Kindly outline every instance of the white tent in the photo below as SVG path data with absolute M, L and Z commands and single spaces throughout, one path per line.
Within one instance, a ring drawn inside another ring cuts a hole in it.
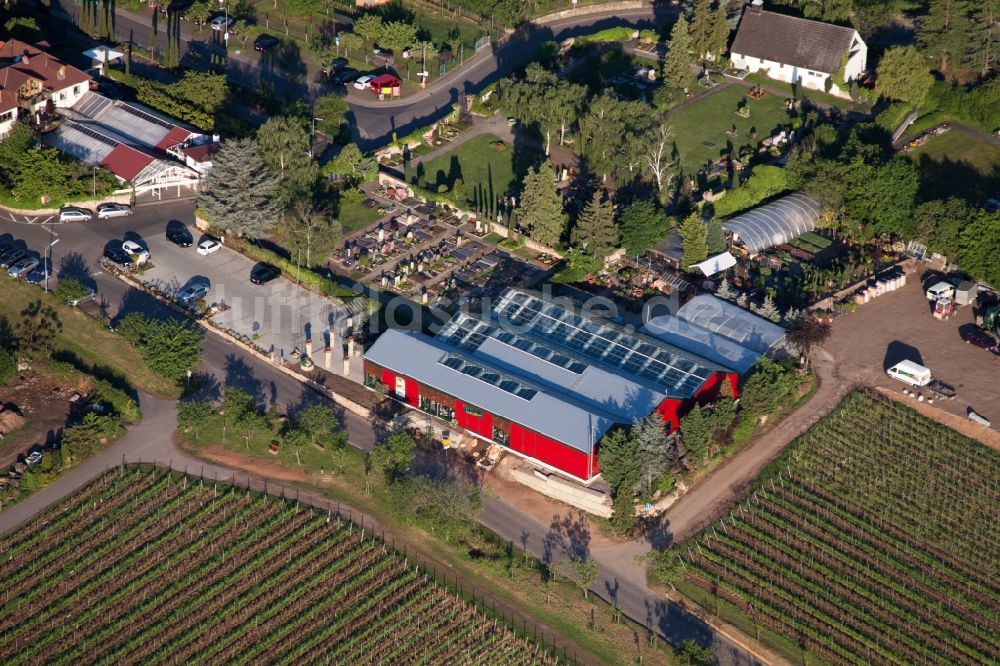
M 718 255 L 712 256 L 701 262 L 691 266 L 691 268 L 699 268 L 707 278 L 724 271 L 736 265 L 737 261 L 733 255 L 727 251 Z
M 83 54 L 95 62 L 106 64 L 123 58 L 125 53 L 104 45 L 100 45 L 83 52 Z

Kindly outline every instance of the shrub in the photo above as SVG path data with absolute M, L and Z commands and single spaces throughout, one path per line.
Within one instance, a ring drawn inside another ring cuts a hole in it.
M 114 386 L 106 380 L 98 380 L 94 386 L 94 396 L 97 402 L 106 405 L 126 424 L 134 424 L 140 420 L 141 414 L 136 401 L 125 391 Z
M 13 355 L 7 350 L 0 348 L 0 386 L 5 385 L 13 376 L 17 370 L 17 362 Z
M 67 303 L 84 297 L 88 295 L 89 291 L 85 285 L 79 280 L 71 278 L 61 278 L 53 292 L 55 296 L 60 302 Z
M 783 167 L 769 166 L 755 166 L 753 173 L 741 186 L 730 191 L 722 198 L 713 203 L 714 213 L 716 217 L 727 217 L 751 208 L 762 202 L 790 189 L 787 172 Z
M 243 249 L 244 254 L 258 261 L 270 263 L 281 269 L 289 277 L 297 277 L 299 282 L 304 286 L 329 297 L 342 300 L 351 300 L 362 295 L 361 293 L 340 285 L 325 276 L 314 268 L 300 266 L 273 251 L 251 244 L 246 244 Z

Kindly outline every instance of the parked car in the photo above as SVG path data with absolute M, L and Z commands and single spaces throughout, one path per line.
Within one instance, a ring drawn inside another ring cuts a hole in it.
M 134 258 L 136 263 L 141 264 L 145 263 L 150 259 L 150 255 L 149 251 L 138 243 L 132 240 L 125 240 L 122 245 L 123 250 Z
M 976 329 L 970 328 L 960 332 L 961 338 L 968 344 L 972 344 L 987 350 L 992 350 L 997 348 L 997 340 L 985 332 Z
M 180 247 L 190 247 L 193 242 L 193 237 L 188 230 L 179 228 L 172 228 L 167 230 L 166 234 L 166 238 Z
M 0 252 L 0 265 L 7 267 L 20 260 L 26 253 L 22 249 L 12 246 L 8 246 Z
M 224 15 L 217 16 L 209 23 L 213 31 L 229 31 L 234 23 L 234 19 L 228 18 Z
M 349 83 L 361 75 L 357 69 L 346 67 L 333 73 L 330 78 L 331 82 L 335 84 L 342 85 Z
M 70 206 L 67 206 L 60 209 L 59 218 L 60 222 L 92 220 L 93 215 L 90 210 L 82 208 Z
M 355 80 L 353 84 L 354 88 L 359 90 L 363 90 L 368 89 L 370 82 L 376 78 L 372 75 L 365 74 L 359 77 Z
M 51 277 L 51 272 L 48 260 L 42 260 L 25 278 L 26 282 L 30 284 L 40 284 L 44 282 L 47 277 Z
M 29 254 L 24 250 L 13 248 L 0 256 L 0 266 L 4 269 L 8 269 L 15 264 L 27 256 Z
M 32 451 L 25 456 L 25 463 L 30 466 L 38 464 L 42 459 L 42 453 L 36 450 Z
M 33 256 L 27 255 L 10 266 L 8 270 L 8 275 L 13 278 L 17 279 L 25 276 L 35 269 L 39 264 L 39 259 Z
M 280 40 L 276 37 L 268 34 L 262 34 L 256 38 L 253 45 L 255 50 L 259 52 L 263 52 L 279 44 Z
M 163 2 L 160 5 L 160 12 L 165 15 L 172 14 L 179 14 L 183 15 L 194 3 L 194 0 L 175 0 L 169 3 Z
M 197 252 L 202 255 L 208 255 L 217 251 L 222 247 L 221 243 L 215 239 L 208 238 L 201 241 L 197 247 Z
M 264 263 L 260 263 L 253 268 L 250 275 L 250 280 L 253 284 L 262 285 L 279 277 L 281 273 L 280 269 L 270 264 Z
M 131 207 L 125 204 L 113 203 L 106 203 L 98 205 L 97 209 L 97 215 L 98 219 L 107 219 L 132 215 L 133 211 Z
M 177 300 L 182 304 L 190 306 L 194 304 L 199 300 L 203 299 L 209 292 L 209 285 L 202 283 L 194 283 L 177 293 Z
M 349 62 L 346 58 L 342 57 L 337 58 L 333 59 L 328 70 L 332 73 L 340 71 L 348 66 Z
M 370 89 L 375 93 L 379 93 L 387 89 L 390 89 L 401 86 L 401 79 L 393 74 L 385 73 L 370 80 L 369 85 Z
M 130 269 L 134 267 L 134 262 L 127 252 L 123 249 L 112 245 L 107 247 L 105 250 L 104 255 L 110 262 L 120 267 Z

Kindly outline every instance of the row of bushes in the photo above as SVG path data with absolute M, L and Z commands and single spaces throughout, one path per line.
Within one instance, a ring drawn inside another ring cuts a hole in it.
M 305 266 L 298 266 L 293 262 L 274 251 L 251 243 L 245 243 L 242 249 L 243 253 L 254 260 L 271 264 L 282 270 L 288 278 L 296 278 L 299 283 L 328 297 L 348 301 L 363 295 L 359 292 L 340 285 L 314 268 Z

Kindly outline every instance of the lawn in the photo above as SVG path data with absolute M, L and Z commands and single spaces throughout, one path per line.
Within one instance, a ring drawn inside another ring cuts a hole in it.
M 675 143 L 680 156 L 680 168 L 685 173 L 694 173 L 711 161 L 716 160 L 728 153 L 730 146 L 736 154 L 742 146 L 756 144 L 790 123 L 790 117 L 783 107 L 784 99 L 769 94 L 757 101 L 746 97 L 746 88 L 739 85 L 732 85 L 698 101 L 690 106 L 668 114 L 667 121 L 674 129 Z M 745 99 L 751 114 L 749 118 L 743 118 L 737 115 L 737 104 Z M 731 137 L 724 133 L 736 126 L 736 137 Z M 756 130 L 756 141 L 752 135 Z
M 906 155 L 920 167 L 923 194 L 926 199 L 953 194 L 990 196 L 1000 189 L 1000 148 L 986 141 L 982 141 L 959 129 L 954 129 L 934 138 Z
M 364 205 L 365 198 L 349 197 L 341 201 L 339 216 L 343 235 L 348 235 L 367 227 L 380 219 L 384 213 L 379 207 L 369 208 Z
M 416 167 L 408 166 L 406 175 L 409 181 L 435 192 L 452 194 L 457 201 L 463 201 L 475 207 L 481 202 L 492 201 L 506 194 L 525 171 L 524 155 L 516 154 L 512 147 L 492 134 L 484 134 L 467 141 L 449 153 L 440 156 L 428 162 L 421 162 Z
M 824 92 L 797 86 L 793 89 L 791 84 L 770 78 L 760 73 L 747 75 L 745 81 L 752 83 L 757 83 L 765 87 L 781 91 L 790 97 L 794 96 L 799 99 L 808 100 L 816 104 L 842 109 L 854 108 L 864 106 L 851 100 L 829 94 Z
M 38 287 L 18 281 L 9 281 L 0 300 L 0 315 L 4 315 L 14 324 L 20 321 L 22 309 L 37 298 L 56 308 L 63 327 L 56 340 L 56 349 L 70 352 L 88 365 L 106 368 L 125 378 L 137 389 L 161 397 L 177 397 L 180 388 L 171 380 L 157 374 L 148 368 L 139 353 L 99 321 L 70 306 L 59 304 L 53 296 L 47 296 Z

